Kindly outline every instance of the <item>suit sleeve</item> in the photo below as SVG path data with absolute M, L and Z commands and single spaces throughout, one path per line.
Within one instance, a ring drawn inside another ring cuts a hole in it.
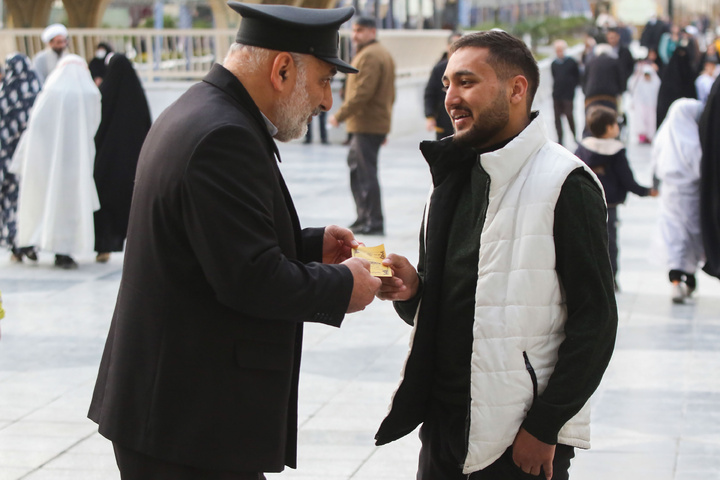
M 576 170 L 566 179 L 556 206 L 555 217 L 556 269 L 565 292 L 568 318 L 565 327 L 566 337 L 559 349 L 557 363 L 546 388 L 534 402 L 527 414 L 523 427 L 536 438 L 548 444 L 556 444 L 559 429 L 585 405 L 599 384 L 613 352 L 618 320 L 612 273 L 608 253 L 605 203 L 599 188 L 583 170 Z
M 275 160 L 258 140 L 256 132 L 237 126 L 227 126 L 211 132 L 196 149 L 186 169 L 181 194 L 184 225 L 192 248 L 218 300 L 228 307 L 253 317 L 319 322 L 339 326 L 349 303 L 353 285 L 352 274 L 346 266 L 303 262 L 284 255 L 288 248 L 299 247 L 296 255 L 310 259 L 321 256 L 321 229 L 310 229 L 303 232 L 300 244 L 281 235 L 293 236 L 289 212 L 282 226 L 275 224 L 279 212 L 287 211 L 282 195 L 278 196 L 279 173 Z

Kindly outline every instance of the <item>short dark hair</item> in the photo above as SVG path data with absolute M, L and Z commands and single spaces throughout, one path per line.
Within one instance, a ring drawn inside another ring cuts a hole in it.
M 377 29 L 377 23 L 375 19 L 376 18 L 365 16 L 359 16 L 354 22 L 354 24 L 359 26 L 361 27 Z
M 522 40 L 501 30 L 492 30 L 466 34 L 452 44 L 450 50 L 451 54 L 460 49 L 469 47 L 480 48 L 487 48 L 489 52 L 487 62 L 494 70 L 499 79 L 508 79 L 516 75 L 522 75 L 528 80 L 528 112 L 530 111 L 539 83 L 539 71 L 537 63 L 531 52 Z
M 587 115 L 587 124 L 592 135 L 597 138 L 602 137 L 607 131 L 608 127 L 618 123 L 617 112 L 611 108 L 603 106 L 594 106 L 596 107 L 591 107 Z

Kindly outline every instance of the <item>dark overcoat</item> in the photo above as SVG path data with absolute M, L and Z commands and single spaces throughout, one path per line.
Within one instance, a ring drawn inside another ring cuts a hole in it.
M 171 462 L 224 471 L 281 471 L 285 465 L 296 466 L 297 393 L 303 321 L 339 326 L 349 303 L 354 279 L 346 266 L 312 263 L 322 259 L 322 229 L 302 230 L 276 161 L 277 148 L 255 103 L 235 76 L 216 64 L 204 80 L 191 88 L 159 117 L 150 131 L 141 152 L 134 191 L 122 281 L 88 417 L 98 423 L 100 433 L 120 445 Z

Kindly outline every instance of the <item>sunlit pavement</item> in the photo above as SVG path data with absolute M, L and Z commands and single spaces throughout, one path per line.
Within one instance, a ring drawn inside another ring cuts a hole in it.
M 632 197 L 620 209 L 620 328 L 614 358 L 593 400 L 593 449 L 578 452 L 570 476 L 575 480 L 636 480 L 645 476 L 658 480 L 720 480 L 720 282 L 701 273 L 695 300 L 687 305 L 672 305 L 664 265 L 652 262 L 657 199 Z M 0 259 L 0 285 L 8 317 L 1 322 L 3 336 L 0 342 L 0 479 L 119 480 L 110 442 L 96 434 L 96 425 L 85 418 L 121 275 L 122 254 L 114 254 L 108 264 L 96 264 L 92 256 L 78 257 L 78 271 L 56 270 L 51 253 L 41 253 L 38 265 L 9 263 L 9 254 Z M 299 469 L 268 475 L 269 479 L 336 480 L 414 480 L 419 445 L 416 432 L 386 447 L 374 447 L 373 438 L 396 387 L 407 349 L 410 330 L 395 314 L 390 304 L 377 301 L 362 312 L 348 316 L 340 329 L 319 325 L 306 326 L 300 397 Z M 355 219 L 345 160 L 347 146 L 304 145 L 299 141 L 281 146 L 282 168 L 304 226 L 351 223 Z M 393 137 L 381 151 L 380 170 L 386 225 L 386 236 L 360 238 L 368 245 L 384 243 L 387 249 L 416 259 L 418 228 L 431 179 L 416 144 L 429 134 Z M 639 183 L 650 184 L 650 147 L 630 141 L 629 156 Z M 550 107 L 543 105 L 548 129 L 553 132 Z

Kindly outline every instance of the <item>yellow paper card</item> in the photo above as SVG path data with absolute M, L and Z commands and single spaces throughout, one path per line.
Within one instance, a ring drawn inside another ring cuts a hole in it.
M 361 246 L 356 249 L 353 249 L 352 253 L 353 257 L 363 258 L 370 262 L 370 272 L 372 276 L 379 277 L 392 277 L 392 271 L 389 267 L 383 266 L 381 262 L 386 258 L 384 243 L 379 245 L 372 247 L 367 247 Z

